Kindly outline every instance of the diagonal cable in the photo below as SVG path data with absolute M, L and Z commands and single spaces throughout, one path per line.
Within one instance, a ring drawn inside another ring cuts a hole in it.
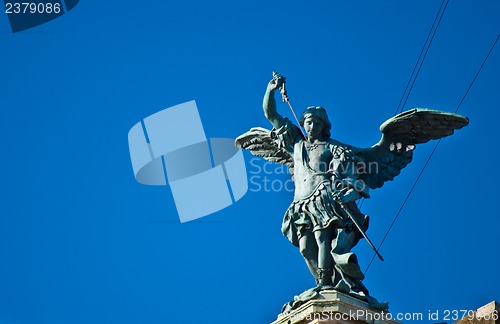
M 420 53 L 418 58 L 413 69 L 410 77 L 407 83 L 404 91 L 399 102 L 396 110 L 394 114 L 395 115 L 402 112 L 412 90 L 421 68 L 424 62 L 428 52 L 440 23 L 445 11 L 448 4 L 449 0 L 443 0 L 429 32 Z M 362 208 L 365 198 L 361 198 L 358 204 L 358 209 Z M 402 105 L 403 99 L 405 104 Z M 408 92 L 406 91 L 410 88 Z
M 433 40 L 442 18 L 446 9 L 449 0 L 443 0 L 429 32 L 420 53 L 418 58 L 413 69 L 410 77 L 407 83 L 404 91 L 399 102 L 396 110 L 394 114 L 395 116 L 402 111 L 411 92 L 414 84 L 417 78 Z M 406 94 L 406 99 L 404 98 Z M 402 105 L 403 100 L 404 104 Z

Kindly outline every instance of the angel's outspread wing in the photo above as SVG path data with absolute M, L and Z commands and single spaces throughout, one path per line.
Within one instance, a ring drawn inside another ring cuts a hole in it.
M 432 139 L 439 139 L 453 134 L 455 130 L 466 126 L 469 122 L 468 118 L 457 114 L 420 108 L 416 108 L 405 112 L 389 119 L 380 126 L 382 137 L 379 143 L 370 148 L 360 150 L 358 155 L 363 158 L 364 164 L 364 172 L 360 172 L 360 180 L 362 180 L 372 189 L 381 188 L 386 181 L 392 180 L 401 173 L 399 172 L 411 162 L 415 144 L 425 143 Z
M 293 168 L 293 157 L 285 148 L 279 148 L 274 139 L 271 138 L 271 131 L 267 129 L 259 127 L 253 128 L 236 138 L 235 144 L 238 148 L 242 148 L 250 151 L 254 155 L 262 157 L 269 161 L 287 165 L 291 168 Z

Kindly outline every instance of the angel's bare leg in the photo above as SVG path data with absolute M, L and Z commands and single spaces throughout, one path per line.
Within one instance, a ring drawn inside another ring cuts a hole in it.
M 318 285 L 331 285 L 332 283 L 333 263 L 333 259 L 330 253 L 331 249 L 331 243 L 332 239 L 330 230 L 328 229 L 318 230 L 314 232 L 316 243 L 318 247 Z
M 299 246 L 300 252 L 304 258 L 307 265 L 313 276 L 317 281 L 318 271 L 318 248 L 313 232 L 305 232 L 301 237 L 299 241 Z

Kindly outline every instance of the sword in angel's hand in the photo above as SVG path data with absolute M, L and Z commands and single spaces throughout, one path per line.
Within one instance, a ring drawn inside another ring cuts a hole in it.
M 280 74 L 274 71 L 272 73 L 274 81 L 275 79 L 277 83 L 277 84 L 281 83 L 280 90 L 280 92 L 282 96 L 282 101 L 287 103 L 291 111 L 304 138 L 305 139 L 307 138 L 304 132 L 300 126 L 300 122 L 289 100 L 285 86 L 286 80 L 286 78 Z
M 286 81 L 286 77 L 285 77 L 278 73 L 274 71 L 272 73 L 274 81 L 279 85 L 280 92 L 282 96 L 282 101 L 285 102 L 289 102 L 288 95 L 287 97 L 287 92 L 285 86 Z

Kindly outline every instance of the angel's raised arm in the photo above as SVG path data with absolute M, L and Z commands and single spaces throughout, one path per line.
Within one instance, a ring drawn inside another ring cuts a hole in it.
M 280 75 L 276 74 L 273 78 L 268 84 L 263 100 L 263 108 L 265 117 L 269 120 L 275 129 L 281 128 L 285 123 L 285 119 L 277 112 L 276 105 L 276 101 L 274 97 L 275 91 L 281 87 L 285 79 Z

